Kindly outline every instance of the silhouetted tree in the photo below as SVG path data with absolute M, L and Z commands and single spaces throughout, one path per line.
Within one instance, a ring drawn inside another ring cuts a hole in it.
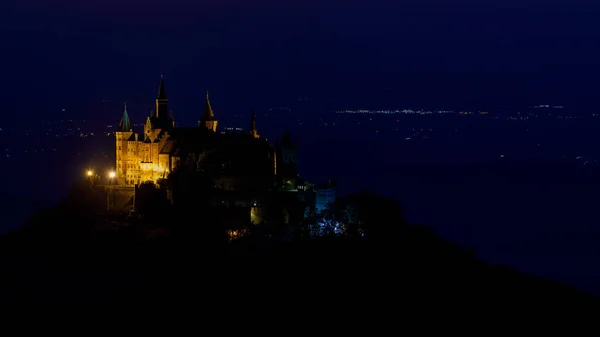
M 363 191 L 357 194 L 350 195 L 345 198 L 338 198 L 335 203 L 329 205 L 325 210 L 319 211 L 312 209 L 305 209 L 304 223 L 309 228 L 311 235 L 316 236 L 346 235 L 357 236 L 367 236 L 373 238 L 394 238 L 400 235 L 405 223 L 400 205 L 395 200 L 384 198 L 368 191 Z
M 216 190 L 211 176 L 191 165 L 184 165 L 171 173 L 168 178 L 167 185 L 172 191 L 173 207 L 173 217 L 172 221 L 176 222 L 176 227 L 180 235 L 198 236 L 205 239 L 209 242 L 221 242 L 227 239 L 226 229 L 220 225 L 219 216 L 217 211 L 211 204 L 217 196 L 217 190 Z
M 166 184 L 157 187 L 154 183 L 143 183 L 137 186 L 135 199 L 136 205 L 136 210 L 138 213 L 146 218 L 154 219 L 158 221 L 162 221 L 169 217 L 171 214 L 166 192 Z
M 344 199 L 337 207 L 342 210 L 346 221 L 348 221 L 353 233 L 362 232 L 365 236 L 380 239 L 393 239 L 399 235 L 406 223 L 403 217 L 403 212 L 401 207 L 396 200 L 385 198 L 368 191 L 361 191 L 360 193 L 351 195 Z

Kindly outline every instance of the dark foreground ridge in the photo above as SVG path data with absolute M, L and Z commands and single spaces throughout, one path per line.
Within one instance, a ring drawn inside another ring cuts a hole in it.
M 367 194 L 369 201 L 359 214 L 364 221 L 365 236 L 340 235 L 282 238 L 271 232 L 255 231 L 241 239 L 229 241 L 221 231 L 212 229 L 210 222 L 180 217 L 162 221 L 162 225 L 140 222 L 126 223 L 73 210 L 73 204 L 65 203 L 39 214 L 20 231 L 0 238 L 3 285 L 0 303 L 74 305 L 78 308 L 125 303 L 130 306 L 167 308 L 193 302 L 211 310 L 213 314 L 224 311 L 247 315 L 258 315 L 268 320 L 292 319 L 301 324 L 338 322 L 346 328 L 353 326 L 398 329 L 398 324 L 408 324 L 409 316 L 417 316 L 430 322 L 420 329 L 439 328 L 443 331 L 494 331 L 511 326 L 546 331 L 596 331 L 595 316 L 600 306 L 596 297 L 547 280 L 518 273 L 508 268 L 488 265 L 478 260 L 474 255 L 443 240 L 427 227 L 404 224 L 393 202 Z M 439 318 L 453 318 L 453 326 L 436 327 Z

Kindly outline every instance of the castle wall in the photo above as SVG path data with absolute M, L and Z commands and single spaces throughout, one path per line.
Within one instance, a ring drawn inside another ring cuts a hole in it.
M 127 170 L 125 176 L 125 184 L 129 185 L 140 184 L 140 158 L 141 142 L 137 141 L 129 141 L 128 144 L 128 157 Z M 136 136 L 137 139 L 137 133 Z
M 159 169 L 160 167 L 160 172 L 158 172 L 161 177 L 161 179 L 163 175 L 168 174 L 170 166 L 170 162 L 169 158 L 170 158 L 169 154 L 159 154 L 158 163 Z
M 134 132 L 116 132 L 116 164 L 115 171 L 117 175 L 117 179 L 125 179 L 125 173 L 127 169 L 127 165 L 130 159 L 129 156 L 128 140 Z
M 134 195 L 134 187 L 113 185 L 109 185 L 105 187 L 106 202 L 107 206 L 106 210 L 109 212 L 124 213 L 132 209 L 133 209 Z

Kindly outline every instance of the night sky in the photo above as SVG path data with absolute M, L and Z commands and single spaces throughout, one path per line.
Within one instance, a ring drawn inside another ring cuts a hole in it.
M 326 5 L 319 1 L 303 1 L 298 3 L 225 1 L 99 1 L 93 2 L 24 0 L 3 13 L 2 28 L 4 79 L 1 84 L 5 113 L 13 118 L 44 116 L 65 105 L 85 118 L 97 117 L 101 100 L 121 101 L 127 99 L 146 113 L 151 107 L 158 76 L 162 71 L 167 76 L 172 107 L 184 124 L 197 121 L 198 99 L 206 89 L 210 89 L 213 102 L 224 112 L 235 112 L 252 106 L 265 107 L 292 99 L 298 95 L 315 95 L 326 104 L 342 106 L 430 105 L 436 107 L 455 106 L 468 101 L 472 104 L 540 101 L 550 98 L 581 105 L 593 104 L 598 91 L 600 26 L 597 22 L 600 6 L 590 1 L 440 1 L 328 1 Z M 393 96 L 383 99 L 376 94 L 388 86 L 396 90 Z
M 289 120 L 319 118 L 326 111 L 338 109 L 484 109 L 506 105 L 558 104 L 566 106 L 573 115 L 596 113 L 600 84 L 600 2 L 578 0 L 508 1 L 426 0 L 315 1 L 147 0 L 134 1 L 19 0 L 0 10 L 2 129 L 23 128 L 33 123 L 68 118 L 89 120 L 90 125 L 117 124 L 125 101 L 133 122 L 141 122 L 153 107 L 160 75 L 164 73 L 170 106 L 179 125 L 195 125 L 201 113 L 206 89 L 220 122 L 257 108 L 259 133 L 270 136 L 283 131 L 261 114 L 273 107 L 291 107 L 304 97 L 312 105 L 294 111 Z M 478 169 L 448 169 L 444 166 L 405 169 L 403 165 L 439 163 L 442 156 L 464 165 L 485 162 L 489 156 L 498 159 L 505 143 L 523 151 L 523 158 L 549 148 L 543 146 L 554 140 L 558 158 L 568 152 L 573 159 L 581 153 L 595 154 L 600 146 L 600 130 L 593 128 L 594 123 L 583 122 L 587 132 L 539 125 L 535 135 L 513 136 L 513 128 L 500 132 L 496 126 L 460 125 L 475 130 L 478 136 L 449 138 L 438 143 L 447 147 L 401 146 L 396 138 L 378 138 L 366 144 L 364 131 L 337 133 L 315 128 L 300 137 L 302 173 L 311 179 L 338 178 L 344 192 L 366 187 L 401 200 L 411 221 L 425 222 L 455 241 L 485 251 L 489 259 L 548 276 L 600 293 L 600 276 L 589 267 L 597 263 L 600 219 L 595 209 L 599 178 L 592 187 L 583 176 L 576 185 L 565 174 L 557 184 L 557 174 L 528 166 L 529 176 L 537 180 L 515 183 L 508 173 L 485 173 L 485 179 L 503 177 L 481 188 L 484 178 L 471 179 L 467 176 Z M 65 191 L 67 183 L 50 173 L 33 170 L 53 163 L 36 161 L 2 163 L 23 195 L 23 185 L 36 189 L 36 200 L 52 199 L 46 191 Z M 76 176 L 83 168 L 58 163 L 57 171 Z M 525 249 L 552 259 L 523 258 Z M 588 251 L 571 253 L 583 245 L 595 248 L 594 256 Z M 451 145 L 460 146 L 468 156 L 449 151 Z M 445 178 L 433 179 L 431 172 L 444 172 Z M 561 241 L 568 226 L 571 241 Z M 3 146 L 10 147 L 10 137 L 2 137 Z M 575 214 L 578 226 L 570 226 Z M 18 209 L 10 204 L 6 211 Z

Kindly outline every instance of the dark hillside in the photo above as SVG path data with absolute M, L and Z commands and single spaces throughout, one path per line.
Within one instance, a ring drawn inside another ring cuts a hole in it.
M 80 211 L 72 212 L 74 205 L 66 201 L 55 209 L 41 213 L 19 232 L 2 237 L 0 243 L 0 262 L 2 266 L 2 303 L 41 304 L 57 303 L 93 307 L 123 303 L 164 308 L 188 301 L 201 303 L 202 307 L 219 308 L 211 313 L 257 305 L 264 309 L 244 312 L 248 315 L 284 314 L 307 324 L 320 321 L 302 319 L 306 315 L 324 315 L 334 320 L 360 320 L 362 326 L 372 324 L 393 329 L 400 318 L 424 312 L 426 319 L 451 318 L 460 321 L 458 331 L 481 331 L 483 323 L 473 323 L 474 317 L 500 322 L 502 327 L 522 325 L 522 319 L 539 331 L 568 331 L 598 329 L 593 323 L 600 306 L 596 297 L 546 280 L 521 274 L 507 268 L 488 265 L 478 260 L 473 254 L 445 241 L 425 227 L 403 224 L 397 203 L 371 195 L 360 194 L 348 197 L 344 202 L 351 203 L 364 223 L 365 236 L 332 236 L 283 240 L 259 234 L 228 242 L 219 231 L 206 230 L 211 223 L 199 223 L 191 219 L 165 225 L 136 223 L 87 215 L 81 203 L 76 205 Z M 447 326 L 444 331 L 455 331 Z

